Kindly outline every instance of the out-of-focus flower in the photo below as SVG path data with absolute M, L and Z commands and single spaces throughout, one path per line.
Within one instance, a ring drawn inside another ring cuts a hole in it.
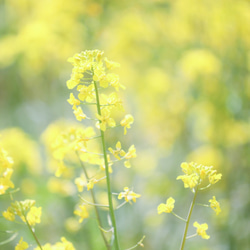
M 199 235 L 204 239 L 209 239 L 210 237 L 211 236 L 207 235 L 206 230 L 208 229 L 208 225 L 206 223 L 200 224 L 196 221 L 193 223 L 193 226 L 197 228 L 197 234 Z
M 167 213 L 171 213 L 174 208 L 174 206 L 175 200 L 171 197 L 167 199 L 166 204 L 162 203 L 158 206 L 157 211 L 158 209 L 158 214 L 160 214 L 164 212 Z

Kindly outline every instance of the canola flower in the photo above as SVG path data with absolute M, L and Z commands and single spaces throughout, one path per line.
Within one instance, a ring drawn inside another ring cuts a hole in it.
M 182 171 L 186 174 L 185 175 L 181 175 L 177 177 L 177 180 L 181 179 L 183 181 L 185 189 L 186 188 L 194 189 L 197 186 L 199 186 L 207 180 L 209 181 L 209 186 L 216 183 L 221 179 L 222 175 L 221 173 L 217 174 L 217 173 L 216 169 L 215 171 L 212 166 L 206 166 L 192 162 L 188 163 L 185 162 L 181 164 Z
M 7 193 L 5 192 L 10 188 L 14 188 L 14 185 L 12 181 L 11 182 L 11 177 L 13 173 L 13 167 L 12 169 L 13 164 L 13 160 L 12 159 L 4 149 L 0 146 L 0 195 Z
M 162 203 L 158 206 L 157 211 L 158 209 L 158 214 L 160 214 L 164 212 L 167 213 L 171 213 L 174 208 L 174 206 L 175 200 L 171 197 L 167 199 L 166 204 Z
M 200 224 L 196 221 L 193 223 L 193 226 L 197 228 L 197 234 L 199 235 L 204 239 L 209 239 L 210 237 L 210 236 L 206 234 L 206 230 L 208 229 L 208 225 L 206 223 Z
M 53 156 L 59 161 L 64 162 L 69 159 L 74 158 L 70 155 L 76 154 L 80 162 L 83 173 L 75 178 L 75 182 L 78 192 L 82 192 L 86 186 L 92 198 L 92 202 L 87 202 L 94 206 L 101 234 L 105 242 L 107 249 L 111 249 L 111 246 L 104 234 L 95 195 L 95 186 L 102 180 L 106 180 L 109 213 L 111 220 L 111 230 L 113 233 L 115 249 L 120 249 L 118 239 L 111 187 L 111 179 L 110 174 L 113 172 L 112 165 L 118 161 L 124 161 L 124 166 L 130 169 L 131 165 L 130 160 L 136 157 L 136 149 L 134 145 L 130 146 L 127 152 L 123 150 L 120 141 L 116 142 L 115 149 L 106 146 L 105 134 L 112 128 L 117 127 L 122 127 L 126 136 L 134 121 L 133 115 L 129 114 L 121 115 L 124 110 L 123 103 L 118 94 L 121 89 L 125 89 L 124 85 L 120 83 L 119 75 L 110 71 L 120 67 L 120 64 L 112 61 L 105 57 L 103 52 L 99 50 L 87 50 L 76 54 L 68 60 L 73 66 L 71 77 L 66 83 L 67 87 L 70 91 L 68 102 L 72 107 L 73 113 L 76 119 L 80 122 L 87 120 L 91 120 L 95 122 L 95 128 L 100 131 L 95 133 L 94 126 L 86 128 L 80 133 L 75 131 L 71 134 L 66 133 L 64 137 L 59 135 L 53 148 Z M 123 192 L 118 195 L 118 199 L 124 198 L 126 202 L 134 201 L 141 196 L 125 187 Z M 85 205 L 81 204 L 73 213 L 80 217 L 79 222 L 81 223 L 85 218 L 89 217 L 89 213 Z M 102 176 L 98 173 L 90 176 L 90 165 L 99 165 L 101 170 Z M 62 162 L 56 173 L 59 177 L 66 169 Z M 91 108 L 95 107 L 96 111 L 89 115 L 89 111 L 86 106 Z M 100 144 L 97 143 L 98 137 Z
M 213 196 L 213 198 L 209 200 L 210 204 L 210 207 L 216 212 L 216 216 L 217 215 L 221 212 L 220 203 L 217 201 L 215 196 Z
M 3 217 L 8 220 L 10 221 L 14 221 L 15 220 L 15 216 L 19 216 L 23 222 L 24 222 L 30 225 L 31 226 L 35 226 L 36 224 L 41 222 L 40 217 L 41 219 L 42 209 L 41 207 L 36 207 L 35 204 L 35 200 L 31 200 L 27 199 L 28 200 L 20 201 L 15 201 L 15 202 L 11 204 L 11 206 L 7 208 L 7 210 L 2 213 Z
M 23 241 L 23 237 L 21 237 L 20 241 L 18 243 L 15 247 L 15 250 L 24 250 L 28 248 L 29 248 L 29 244 L 27 242 Z
M 136 202 L 136 199 L 142 196 L 139 194 L 137 194 L 131 190 L 127 187 L 124 187 L 124 192 L 120 192 L 118 196 L 118 199 L 120 199 L 124 198 L 127 203 L 128 201 L 131 205 L 131 199 L 134 202 Z
M 75 248 L 72 243 L 68 241 L 65 237 L 61 237 L 61 242 L 56 242 L 56 243 L 52 245 L 49 243 L 48 243 L 44 245 L 40 247 L 42 248 L 37 247 L 33 250 L 41 250 L 39 249 L 48 250 L 60 250 L 58 249 L 67 250 L 75 250 Z
M 184 161 L 181 165 L 182 170 L 184 173 L 184 175 L 180 175 L 175 179 L 179 180 L 183 180 L 184 188 L 190 188 L 194 195 L 191 203 L 186 220 L 173 212 L 175 201 L 175 199 L 171 197 L 167 199 L 166 203 L 161 203 L 157 208 L 158 214 L 167 213 L 171 213 L 178 218 L 185 222 L 185 227 L 181 243 L 180 249 L 183 250 L 185 245 L 186 239 L 199 235 L 204 239 L 208 239 L 211 237 L 205 233 L 209 226 L 206 223 L 200 224 L 196 221 L 192 224 L 196 229 L 196 234 L 191 236 L 187 236 L 188 229 L 190 222 L 191 216 L 195 205 L 198 192 L 202 190 L 206 189 L 218 182 L 221 178 L 222 174 L 217 172 L 212 166 L 206 166 L 193 162 L 188 163 Z M 213 195 L 213 198 L 209 200 L 211 208 L 215 211 L 217 216 L 221 211 L 220 204 Z M 207 204 L 203 206 L 208 206 Z

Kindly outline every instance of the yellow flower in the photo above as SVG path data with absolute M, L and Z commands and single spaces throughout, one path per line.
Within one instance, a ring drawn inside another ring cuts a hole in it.
M 63 250 L 75 250 L 75 249 L 72 243 L 68 241 L 67 241 L 65 237 L 61 237 L 61 242 L 57 242 L 56 244 L 52 245 L 49 243 L 46 244 L 42 246 L 42 249 L 45 250 L 60 250 L 58 249 Z M 40 250 L 40 247 L 37 247 L 33 250 Z
M 128 187 L 124 187 L 124 191 L 126 192 L 120 192 L 119 196 L 118 194 L 118 199 L 120 199 L 124 198 L 126 202 L 130 202 L 130 204 L 132 199 L 135 203 L 136 202 L 136 198 L 142 197 L 141 196 L 140 194 L 137 194 L 130 190 L 129 189 Z
M 10 207 L 9 206 L 6 212 L 5 210 L 2 214 L 4 218 L 10 221 L 14 221 L 15 219 L 15 215 L 14 210 Z
M 67 81 L 67 85 L 68 89 L 72 89 L 77 86 L 80 82 L 80 79 L 84 77 L 84 75 L 80 73 L 74 72 L 73 72 L 71 76 L 71 79 Z
M 125 114 L 124 120 L 123 118 L 121 122 L 120 123 L 122 127 L 123 125 L 124 129 L 124 134 L 125 136 L 127 132 L 127 128 L 131 128 L 131 126 L 130 126 L 134 121 L 134 119 L 132 115 L 128 114 L 126 116 Z
M 9 179 L 4 177 L 0 177 L 0 195 L 2 194 L 6 194 L 5 193 L 8 188 L 14 188 L 14 184 Z
M 131 166 L 130 161 L 126 161 L 125 160 L 124 165 L 126 168 L 131 168 Z
M 216 183 L 221 179 L 222 175 L 223 174 L 217 174 L 215 173 L 209 176 L 209 181 L 211 184 L 215 184 Z
M 122 103 L 122 100 L 119 98 L 117 93 L 116 92 L 112 92 L 107 98 L 107 104 L 111 105 L 112 107 L 116 107 L 121 110 L 124 110 Z
M 41 222 L 41 218 L 40 220 L 42 212 L 42 207 L 37 207 L 33 206 L 33 208 L 32 206 L 27 214 L 27 218 L 28 222 L 31 226 L 35 226 L 34 225 Z
M 116 144 L 116 148 L 115 150 L 110 147 L 107 149 L 119 160 L 121 159 L 120 156 L 122 157 L 126 155 L 124 154 L 126 154 L 124 150 L 122 150 L 121 144 L 119 140 Z
M 79 177 L 75 179 L 75 183 L 77 187 L 78 191 L 78 192 L 82 192 L 84 188 L 84 187 L 86 184 L 85 178 L 81 177 Z
M 209 200 L 210 204 L 210 206 L 216 213 L 217 216 L 221 211 L 220 205 L 218 201 L 216 200 L 215 196 L 212 197 L 214 198 Z
M 79 216 L 80 217 L 79 222 L 80 224 L 84 219 L 89 217 L 89 214 L 87 210 L 85 205 L 79 205 L 80 210 L 76 210 L 75 209 L 74 214 Z
M 8 188 L 14 188 L 14 185 L 10 179 L 12 175 L 13 171 L 12 167 L 13 163 L 13 162 L 12 158 L 8 156 L 7 152 L 0 146 L 0 195 L 5 193 Z
M 99 122 L 97 123 L 97 127 L 101 129 L 102 131 L 106 131 L 106 127 L 108 126 L 111 127 L 115 127 L 116 125 L 116 124 L 113 118 L 110 117 L 111 113 L 110 115 L 110 110 L 107 108 L 103 108 L 101 112 L 101 115 L 97 114 L 96 115 L 97 119 L 98 117 Z
M 11 168 L 13 164 L 13 162 L 12 158 L 8 156 L 8 154 L 1 146 L 0 149 L 0 174 L 4 169 Z
M 93 178 L 89 180 L 87 184 L 87 190 L 92 189 L 93 189 L 94 185 L 94 184 L 98 182 L 95 178 Z
M 185 189 L 186 188 L 190 188 L 192 189 L 207 179 L 210 183 L 210 184 L 214 184 L 220 180 L 222 175 L 223 174 L 216 174 L 217 172 L 218 171 L 214 170 L 212 166 L 206 166 L 192 162 L 188 163 L 185 162 L 181 164 L 182 171 L 186 174 L 185 175 L 181 175 L 177 177 L 177 180 L 180 179 L 183 181 Z
M 111 70 L 115 68 L 120 67 L 120 64 L 116 62 L 109 60 L 105 57 L 104 59 L 106 66 L 108 70 Z
M 86 117 L 86 116 L 83 112 L 81 107 L 79 107 L 75 110 L 74 110 L 73 114 L 74 113 L 77 120 L 80 121 L 87 118 Z
M 126 158 L 124 159 L 128 159 L 135 158 L 137 156 L 136 153 L 136 149 L 134 145 L 131 145 L 127 153 L 126 153 L 124 157 Z
M 171 197 L 167 199 L 166 204 L 162 203 L 158 206 L 157 211 L 158 209 L 158 214 L 160 214 L 164 212 L 167 213 L 171 213 L 174 207 L 175 200 Z
M 125 89 L 125 85 L 124 87 L 121 83 L 120 85 L 119 78 L 119 76 L 117 74 L 111 73 L 106 75 L 107 79 L 107 80 L 110 84 L 110 85 L 116 89 L 116 91 L 119 91 L 119 87 L 122 87 L 120 88 Z
M 206 234 L 206 230 L 208 229 L 208 225 L 206 223 L 200 224 L 196 221 L 193 223 L 193 226 L 197 228 L 197 234 L 199 235 L 204 239 L 209 239 L 210 237 L 210 236 Z
M 29 246 L 27 242 L 23 241 L 23 237 L 22 236 L 19 242 L 15 247 L 15 250 L 24 250 L 28 248 Z
M 190 174 L 192 175 L 181 175 L 177 177 L 177 180 L 181 179 L 183 181 L 185 189 L 186 188 L 191 188 L 191 189 L 195 187 L 198 184 L 199 176 L 195 174 Z
M 80 105 L 80 101 L 77 99 L 75 97 L 73 93 L 70 93 L 70 98 L 67 100 L 69 104 L 70 104 L 74 107 L 72 107 L 74 111 L 76 108 L 76 106 Z
M 78 94 L 78 98 L 82 101 L 90 102 L 95 98 L 94 89 L 94 84 L 90 84 L 89 86 L 81 85 L 78 86 L 77 89 L 80 93 Z

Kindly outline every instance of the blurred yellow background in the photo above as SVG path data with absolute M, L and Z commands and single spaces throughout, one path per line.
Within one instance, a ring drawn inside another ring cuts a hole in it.
M 250 184 L 250 9 L 249 0 L 221 0 L 217 1 L 205 0 L 140 0 L 136 1 L 94 0 L 45 0 L 41 1 L 27 0 L 1 0 L 0 5 L 0 123 L 1 143 L 13 158 L 15 163 L 14 181 L 16 186 L 21 188 L 20 197 L 28 197 L 37 200 L 37 204 L 42 205 L 45 213 L 42 224 L 38 226 L 37 231 L 42 242 L 56 242 L 62 234 L 73 242 L 77 249 L 103 249 L 96 241 L 100 237 L 94 221 L 86 222 L 81 230 L 72 217 L 71 211 L 77 201 L 77 196 L 73 182 L 68 179 L 61 180 L 55 177 L 47 162 L 41 136 L 49 125 L 59 120 L 67 120 L 66 124 L 76 122 L 67 100 L 70 92 L 66 89 L 66 82 L 70 77 L 72 67 L 66 60 L 75 54 L 87 49 L 99 49 L 105 51 L 105 56 L 121 64 L 119 71 L 121 82 L 126 86 L 126 90 L 121 92 L 127 109 L 136 119 L 125 140 L 127 144 L 136 144 L 138 158 L 133 161 L 133 168 L 114 172 L 113 178 L 114 188 L 121 189 L 121 184 L 133 187 L 142 196 L 133 207 L 128 205 L 117 213 L 121 241 L 126 249 L 134 244 L 145 234 L 145 249 L 178 249 L 184 225 L 170 215 L 157 215 L 157 205 L 172 195 L 176 200 L 176 210 L 181 216 L 186 216 L 191 195 L 175 177 L 181 173 L 180 164 L 184 161 L 196 161 L 205 165 L 213 165 L 223 176 L 221 181 L 212 189 L 199 195 L 199 202 L 205 202 L 215 194 L 221 204 L 222 212 L 217 218 L 209 209 L 197 207 L 193 217 L 208 222 L 211 239 L 207 241 L 197 238 L 187 241 L 187 249 L 212 250 L 248 250 L 250 246 L 250 200 L 249 196 Z M 0 219 L 1 230 L 7 230 L 12 226 Z M 0 241 L 5 239 L 7 235 L 1 234 Z M 27 233 L 21 232 L 27 238 L 31 236 Z M 117 139 L 124 135 L 117 135 Z

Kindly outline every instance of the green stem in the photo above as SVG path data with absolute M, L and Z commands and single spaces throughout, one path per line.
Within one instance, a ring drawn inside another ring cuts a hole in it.
M 192 212 L 195 204 L 196 196 L 197 198 L 198 188 L 198 184 L 195 190 L 193 199 L 189 209 L 188 216 L 187 216 L 185 228 L 183 236 L 181 245 L 180 250 L 184 250 L 185 243 L 187 235 L 189 224 L 191 217 Z
M 23 214 L 25 221 L 27 225 L 35 240 L 38 246 L 41 250 L 43 250 L 43 249 L 36 235 L 32 229 L 26 217 L 27 216 Z
M 105 165 L 105 171 L 107 180 L 106 185 L 107 183 L 107 188 L 109 207 L 110 215 L 112 223 L 114 234 L 114 241 L 115 249 L 118 250 L 120 249 L 118 240 L 118 236 L 117 231 L 116 222 L 113 204 L 112 197 L 111 187 L 111 183 L 110 179 L 108 162 L 106 145 L 105 144 L 105 138 L 104 131 L 100 130 L 101 134 L 101 138 L 102 144 L 104 161 Z M 99 99 L 99 95 L 98 91 L 97 84 L 94 80 L 95 91 L 96 95 L 97 109 L 98 114 L 101 116 L 101 107 Z
M 176 217 L 181 220 L 185 222 L 186 222 L 186 220 L 178 215 L 172 211 L 171 213 Z
M 95 211 L 99 227 L 100 228 L 102 228 L 102 224 L 101 219 L 98 208 L 97 206 L 94 206 Z M 79 155 L 77 151 L 76 153 L 78 157 L 82 168 L 86 179 L 87 179 L 88 182 L 89 178 L 89 177 L 85 167 L 82 161 L 81 160 Z M 105 236 L 103 231 L 101 229 L 100 232 L 105 243 L 107 249 L 110 250 L 111 250 L 111 248 Z M 96 204 L 97 203 L 93 189 L 90 189 L 91 198 L 92 198 L 94 204 Z

